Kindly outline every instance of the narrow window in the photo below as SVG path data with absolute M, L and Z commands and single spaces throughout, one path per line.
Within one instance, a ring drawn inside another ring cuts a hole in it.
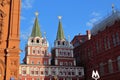
M 36 42 L 39 43 L 39 39 L 38 38 Z
M 107 41 L 108 49 L 112 48 L 110 46 L 110 42 L 109 38 L 107 38 Z
M 34 64 L 33 60 L 31 63 Z
M 37 63 L 40 64 L 40 61 Z
M 65 45 L 65 42 L 63 42 L 63 45 Z
M 35 52 L 35 50 L 33 50 L 33 55 Z
M 113 66 L 111 58 L 109 61 L 108 59 L 108 65 L 109 73 L 112 73 L 113 71 Z
M 116 42 L 118 46 L 120 43 L 119 39 L 119 35 L 116 31 Z
M 106 38 L 104 38 L 104 47 L 106 51 L 107 49 Z
M 120 55 L 117 59 L 118 69 L 120 72 Z
M 44 51 L 42 51 L 42 54 L 44 54 Z
M 32 39 L 31 42 L 32 43 L 35 41 Z
M 60 45 L 60 41 L 58 41 L 58 45 Z
M 35 75 L 38 75 L 38 71 L 35 71 Z
M 96 43 L 96 47 L 97 53 L 100 53 L 100 45 L 99 41 L 97 42 Z
M 112 36 L 113 44 L 115 47 L 116 45 L 116 41 L 114 33 Z
M 23 70 L 23 74 L 25 75 L 26 74 L 26 70 Z
M 104 75 L 104 67 L 103 63 L 100 63 L 100 74 L 103 75 Z

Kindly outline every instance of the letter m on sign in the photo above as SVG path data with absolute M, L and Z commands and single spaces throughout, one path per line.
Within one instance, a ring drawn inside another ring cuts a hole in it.
M 92 74 L 92 78 L 96 80 L 100 78 L 100 77 L 97 70 L 95 72 L 93 69 Z

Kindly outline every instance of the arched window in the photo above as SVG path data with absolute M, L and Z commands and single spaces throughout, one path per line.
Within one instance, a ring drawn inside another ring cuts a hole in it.
M 104 73 L 104 64 L 102 63 L 100 63 L 100 74 L 103 75 Z
M 108 61 L 108 68 L 110 73 L 114 72 L 113 71 L 113 67 L 112 60 L 110 58 Z
M 118 46 L 120 43 L 119 39 L 119 35 L 117 31 L 116 34 L 116 42 Z
M 35 41 L 32 39 L 31 42 L 32 43 Z
M 36 43 L 39 43 L 39 39 L 38 40 L 37 38 Z
M 22 74 L 25 75 L 26 75 L 26 68 L 22 68 Z
M 40 61 L 37 63 L 40 64 Z
M 72 66 L 72 62 L 69 62 L 69 65 Z
M 44 51 L 42 51 L 42 54 L 44 54 Z
M 117 61 L 118 67 L 119 72 L 120 70 L 120 56 L 118 56 Z
M 37 77 L 39 73 L 38 70 L 39 72 L 38 68 L 35 68 L 34 71 L 34 72 Z
M 35 50 L 33 50 L 33 54 L 35 54 Z
M 60 41 L 58 41 L 58 45 L 60 45 Z
M 65 42 L 62 42 L 63 45 L 65 45 Z
M 34 64 L 34 61 L 32 61 L 31 64 Z

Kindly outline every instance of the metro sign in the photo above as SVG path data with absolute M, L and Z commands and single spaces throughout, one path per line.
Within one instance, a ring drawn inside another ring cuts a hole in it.
M 96 80 L 97 80 L 101 77 L 100 76 L 97 70 L 95 71 L 93 70 L 92 74 L 92 78 Z

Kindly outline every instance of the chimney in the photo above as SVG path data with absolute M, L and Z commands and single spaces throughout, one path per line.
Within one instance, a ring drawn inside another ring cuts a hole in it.
M 87 30 L 86 33 L 89 41 L 91 38 L 91 34 L 90 30 Z

